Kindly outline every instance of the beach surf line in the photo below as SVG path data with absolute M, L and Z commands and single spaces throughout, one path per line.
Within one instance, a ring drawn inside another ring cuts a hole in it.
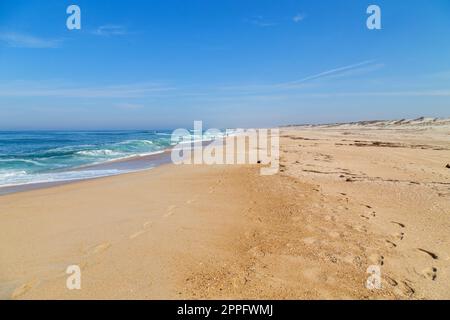
M 176 165 L 232 165 L 259 164 L 263 166 L 260 169 L 260 175 L 273 175 L 279 173 L 280 149 L 279 137 L 280 133 L 278 128 L 265 129 L 227 129 L 223 131 L 214 128 L 203 131 L 203 125 L 202 121 L 194 121 L 194 127 L 193 134 L 187 129 L 181 128 L 174 130 L 171 136 L 172 143 L 175 144 L 171 152 L 171 160 Z M 208 144 L 204 144 L 208 139 L 212 142 Z

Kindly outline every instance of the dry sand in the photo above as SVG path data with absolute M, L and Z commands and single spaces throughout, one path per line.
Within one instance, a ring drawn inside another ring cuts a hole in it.
M 357 299 L 450 299 L 450 169 L 445 167 L 450 161 L 450 123 L 424 119 L 400 123 L 386 122 L 328 126 L 283 128 L 281 135 L 281 173 L 274 176 L 260 176 L 257 166 L 184 166 L 164 165 L 152 170 L 14 194 L 0 197 L 0 299 L 176 299 L 180 298 Z M 65 269 L 72 264 L 80 265 L 82 272 L 82 290 L 67 290 Z M 381 266 L 382 290 L 366 290 L 367 268 L 371 265 Z

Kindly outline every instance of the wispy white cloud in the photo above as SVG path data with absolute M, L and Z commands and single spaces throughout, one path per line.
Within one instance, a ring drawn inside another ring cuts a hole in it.
M 224 90 L 229 92 L 233 92 L 241 94 L 247 94 L 272 91 L 285 91 L 301 89 L 314 88 L 320 86 L 317 80 L 324 79 L 335 79 L 358 76 L 378 70 L 385 65 L 381 63 L 376 63 L 373 59 L 345 66 L 331 69 L 296 80 L 287 82 L 263 84 L 256 84 L 234 85 L 220 87 L 219 90 Z
M 246 22 L 254 25 L 260 27 L 272 27 L 277 25 L 277 23 L 272 21 L 268 20 L 262 16 L 255 16 L 253 17 L 245 20 Z
M 438 90 L 415 90 L 393 91 L 385 91 L 363 92 L 351 92 L 337 93 L 333 96 L 342 96 L 346 97 L 359 96 L 371 96 L 390 97 L 394 96 L 403 97 L 450 97 L 450 90 L 444 90 L 446 89 L 441 90 L 437 89 Z
M 248 99 L 255 99 L 263 101 L 268 99 L 277 100 L 290 100 L 294 99 L 297 100 L 305 98 L 317 98 L 328 99 L 360 97 L 404 97 L 408 98 L 413 97 L 450 97 L 450 90 L 442 89 L 430 89 L 428 90 L 414 90 L 392 91 L 374 91 L 342 92 L 313 92 L 297 93 L 286 95 L 269 95 L 271 94 L 264 95 L 264 94 L 249 96 Z
M 376 64 L 374 60 L 369 60 L 361 62 L 341 67 L 331 69 L 315 74 L 296 80 L 288 82 L 276 84 L 277 87 L 290 88 L 288 87 L 294 88 L 307 82 L 323 78 L 339 77 L 350 76 L 363 73 L 370 72 L 383 67 L 383 64 Z
M 393 91 L 382 91 L 328 92 L 255 92 L 251 94 L 239 95 L 232 94 L 220 95 L 212 95 L 205 97 L 199 97 L 196 103 L 206 103 L 206 105 L 216 104 L 223 104 L 228 105 L 232 104 L 249 105 L 269 105 L 273 103 L 299 103 L 305 99 L 322 99 L 333 102 L 337 99 L 360 98 L 374 97 L 385 98 L 390 98 L 394 97 L 410 99 L 415 97 L 438 98 L 445 98 L 450 97 L 450 90 L 440 89 L 431 90 L 415 90 Z
M 246 22 L 253 25 L 264 28 L 265 27 L 272 27 L 276 26 L 280 24 L 286 23 L 287 20 L 293 21 L 295 23 L 299 23 L 305 19 L 306 18 L 306 14 L 302 13 L 298 13 L 291 18 L 283 17 L 285 18 L 273 19 L 268 19 L 268 18 L 261 15 L 254 16 L 245 20 L 245 23 Z
M 12 84 L 0 85 L 0 97 L 59 97 L 82 98 L 136 98 L 156 96 L 166 93 L 169 91 L 174 90 L 174 88 L 151 83 L 142 83 L 121 85 L 95 86 L 90 87 L 86 86 L 73 86 L 65 85 L 65 86 L 50 84 L 43 85 L 38 83 L 21 82 Z
M 14 32 L 0 32 L 0 41 L 8 46 L 12 47 L 25 48 L 56 48 L 60 46 L 62 40 L 54 39 L 47 39 L 34 36 L 26 34 Z
M 298 23 L 302 21 L 306 18 L 306 15 L 302 13 L 299 13 L 295 15 L 292 19 L 295 23 Z
M 102 25 L 104 26 L 100 26 L 92 33 L 99 36 L 118 36 L 127 35 L 128 33 L 127 28 L 123 26 L 119 25 Z

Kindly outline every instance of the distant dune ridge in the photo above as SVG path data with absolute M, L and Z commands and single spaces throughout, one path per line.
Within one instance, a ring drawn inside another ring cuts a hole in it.
M 377 128 L 404 127 L 415 127 L 419 128 L 428 127 L 433 128 L 437 127 L 450 126 L 450 118 L 441 118 L 422 117 L 415 119 L 386 120 L 378 120 L 362 121 L 343 123 L 319 124 L 290 125 L 285 127 L 332 127 L 337 128 L 350 127 L 354 127 L 358 128 L 363 127 L 368 128 L 372 127 Z

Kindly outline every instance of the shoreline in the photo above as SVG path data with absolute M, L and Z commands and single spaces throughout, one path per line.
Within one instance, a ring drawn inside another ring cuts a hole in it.
M 135 156 L 128 158 L 107 161 L 102 163 L 92 164 L 65 170 L 62 172 L 69 172 L 97 170 L 103 170 L 114 169 L 120 171 L 116 174 L 110 174 L 102 176 L 96 176 L 89 178 L 79 178 L 57 181 L 24 183 L 24 184 L 5 186 L 0 186 L 0 197 L 6 195 L 16 193 L 42 189 L 84 181 L 99 179 L 114 176 L 120 175 L 152 169 L 158 166 L 165 164 L 170 163 L 170 155 L 171 149 L 166 149 L 154 154 L 139 156 Z
M 84 171 L 107 170 L 118 170 L 118 173 L 112 173 L 99 176 L 75 178 L 66 180 L 42 182 L 33 182 L 20 184 L 16 185 L 0 186 L 0 197 L 5 195 L 48 188 L 78 182 L 104 178 L 113 176 L 117 176 L 142 171 L 149 170 L 165 164 L 171 163 L 170 155 L 172 151 L 173 147 L 143 155 L 137 155 L 124 158 L 110 160 L 99 163 L 85 165 L 54 172 L 71 172 Z M 202 146 L 204 147 L 211 143 L 211 139 L 202 141 Z M 194 147 L 194 141 L 190 144 Z

